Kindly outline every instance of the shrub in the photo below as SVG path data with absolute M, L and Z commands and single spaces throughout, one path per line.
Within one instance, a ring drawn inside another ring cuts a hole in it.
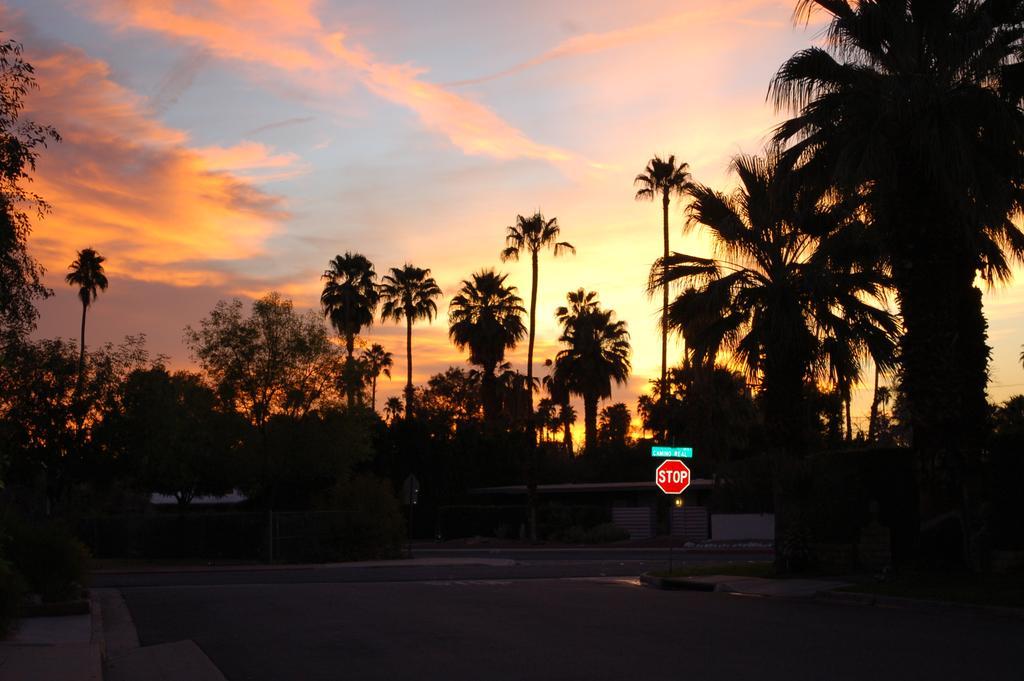
M 278 514 L 278 520 L 281 537 L 293 536 L 301 540 L 288 547 L 282 539 L 279 555 L 285 560 L 320 561 L 390 558 L 399 556 L 405 536 L 405 524 L 398 501 L 388 482 L 370 476 L 361 476 L 350 481 L 337 485 L 320 505 L 323 511 L 310 513 Z M 287 526 L 289 522 L 300 525 L 289 530 Z
M 586 543 L 596 544 L 613 542 L 627 540 L 630 536 L 628 531 L 612 523 L 603 523 L 592 528 L 586 532 Z
M 76 598 L 84 581 L 87 565 L 87 551 L 83 545 L 63 528 L 55 523 L 32 523 L 16 521 L 9 523 L 7 529 L 8 537 L 7 556 L 13 566 L 26 580 L 29 590 L 38 594 L 44 602 L 54 602 Z
M 18 609 L 24 596 L 25 586 L 23 579 L 6 561 L 0 559 L 0 639 L 7 634 L 17 615 Z

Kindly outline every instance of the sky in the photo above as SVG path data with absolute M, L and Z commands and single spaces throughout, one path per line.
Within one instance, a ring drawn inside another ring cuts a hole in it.
M 27 117 L 57 127 L 64 139 L 43 152 L 32 188 L 52 203 L 53 212 L 37 223 L 29 246 L 48 270 L 47 281 L 57 294 L 42 304 L 38 336 L 77 337 L 81 308 L 62 278 L 77 249 L 90 246 L 105 254 L 110 287 L 89 312 L 88 345 L 145 332 L 152 352 L 167 355 L 173 368 L 192 366 L 181 330 L 203 318 L 219 299 L 257 297 L 276 289 L 307 309 L 317 307 L 322 274 L 331 256 L 348 251 L 363 252 L 381 273 L 407 262 L 430 268 L 445 293 L 438 320 L 414 329 L 414 381 L 419 382 L 450 365 L 465 366 L 465 356 L 447 342 L 447 303 L 463 279 L 484 267 L 499 267 L 527 300 L 530 284 L 528 263 L 500 263 L 506 225 L 537 210 L 556 218 L 577 255 L 541 258 L 536 363 L 557 353 L 555 310 L 569 290 L 588 288 L 630 325 L 634 375 L 612 397 L 631 406 L 660 368 L 657 304 L 644 294 L 648 269 L 661 250 L 661 206 L 634 201 L 632 180 L 654 153 L 687 161 L 695 180 L 728 190 L 728 162 L 737 153 L 757 153 L 783 115 L 766 102 L 767 83 L 785 58 L 820 38 L 820 25 L 793 25 L 793 0 L 488 2 L 459 1 L 198 0 L 0 0 L 0 30 L 24 44 L 41 86 L 29 99 Z M 1024 336 L 1024 284 L 985 293 L 993 355 L 991 396 L 999 401 L 1024 390 L 1024 371 L 1017 359 Z M 380 383 L 378 401 L 400 392 L 405 369 L 403 327 L 378 323 L 363 336 L 395 353 L 395 380 Z M 682 204 L 671 212 L 673 250 L 710 256 L 711 246 L 699 233 L 682 234 Z M 509 357 L 519 370 L 525 369 L 525 343 Z M 865 414 L 869 389 L 862 386 L 854 405 Z

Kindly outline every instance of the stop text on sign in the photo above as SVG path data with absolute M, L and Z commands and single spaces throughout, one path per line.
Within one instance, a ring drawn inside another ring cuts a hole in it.
M 670 459 L 663 462 L 656 470 L 655 483 L 664 493 L 674 495 L 681 494 L 690 484 L 691 476 L 689 468 L 681 461 L 677 459 Z

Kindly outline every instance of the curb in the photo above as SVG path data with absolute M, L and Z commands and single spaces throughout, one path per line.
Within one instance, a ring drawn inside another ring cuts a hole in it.
M 895 607 L 930 612 L 936 612 L 952 610 L 967 613 L 1002 616 L 1024 620 L 1024 608 L 1017 608 L 1001 606 L 990 606 L 948 601 L 919 599 L 854 592 L 846 592 L 831 590 L 822 590 L 813 595 L 815 601 L 838 604 L 883 607 Z
M 659 577 L 649 573 L 644 573 L 639 576 L 640 583 L 646 586 L 662 590 L 686 590 L 704 592 L 712 592 L 716 590 L 716 585 L 712 583 L 702 582 L 686 578 Z
M 97 645 L 100 652 L 101 658 L 105 659 L 106 655 L 106 645 L 103 621 L 102 609 L 98 593 L 91 588 L 88 592 L 88 598 L 91 627 L 90 642 Z

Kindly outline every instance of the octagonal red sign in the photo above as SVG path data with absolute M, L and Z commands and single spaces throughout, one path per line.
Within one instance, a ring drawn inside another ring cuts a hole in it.
M 677 459 L 671 459 L 663 462 L 656 470 L 655 481 L 657 485 L 664 493 L 674 495 L 681 494 L 690 484 L 691 477 L 689 468 L 681 461 Z

